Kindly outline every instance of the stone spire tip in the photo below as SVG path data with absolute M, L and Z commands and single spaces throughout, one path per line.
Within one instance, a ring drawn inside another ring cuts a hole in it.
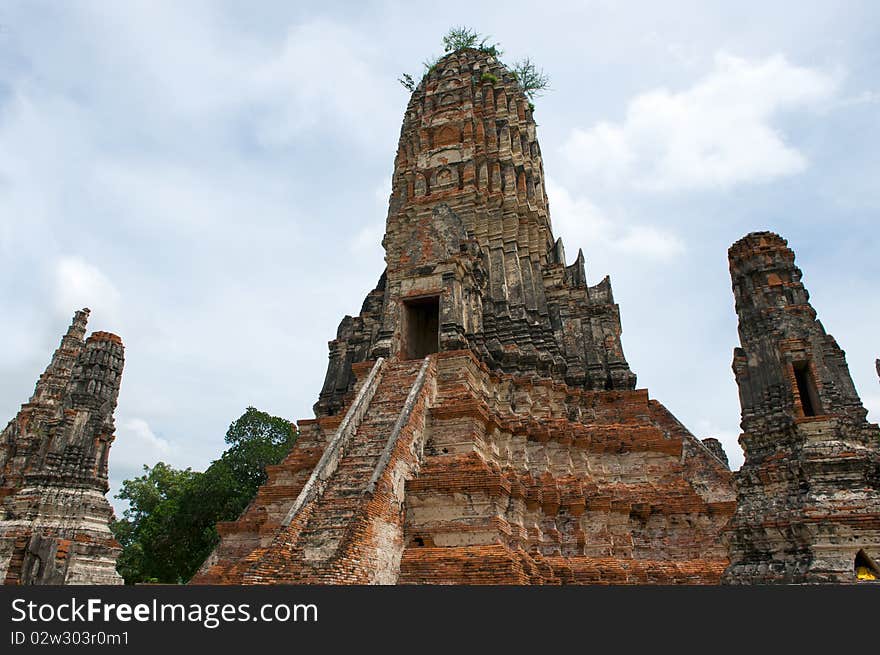
M 68 328 L 68 333 L 75 330 L 80 330 L 84 332 L 87 324 L 90 313 L 90 308 L 83 308 L 75 312 L 69 329 Z

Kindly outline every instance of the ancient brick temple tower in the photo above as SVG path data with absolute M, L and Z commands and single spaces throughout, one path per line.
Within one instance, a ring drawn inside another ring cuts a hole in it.
M 115 430 L 113 421 L 123 365 L 123 344 L 118 336 L 105 332 L 94 332 L 84 341 L 89 309 L 78 311 L 45 372 L 40 377 L 31 398 L 0 435 L 0 578 L 7 584 L 122 584 L 114 565 L 121 549 L 108 530 L 113 513 L 105 495 L 108 489 L 107 461 Z
M 732 561 L 723 578 L 727 583 L 802 583 L 847 582 L 879 576 L 874 558 L 880 556 L 880 428 L 866 421 L 866 412 L 857 394 L 842 351 L 817 319 L 786 241 L 774 233 L 752 233 L 731 246 L 729 256 L 742 347 L 735 350 L 733 365 L 742 405 L 742 431 L 739 441 L 745 452 L 745 464 L 737 474 L 738 506 L 729 528 Z
M 728 561 L 719 534 L 735 508 L 731 474 L 715 452 L 692 436 L 662 405 L 638 389 L 622 350 L 620 320 L 608 277 L 594 287 L 587 284 L 582 253 L 567 267 L 562 242 L 553 238 L 532 108 L 512 74 L 487 52 L 466 48 L 442 58 L 413 93 L 405 114 L 397 155 L 385 237 L 386 269 L 357 317 L 345 317 L 330 348 L 330 364 L 315 410 L 317 419 L 300 421 L 301 436 L 284 462 L 269 469 L 269 480 L 237 521 L 218 525 L 221 542 L 193 580 L 198 583 L 717 583 Z

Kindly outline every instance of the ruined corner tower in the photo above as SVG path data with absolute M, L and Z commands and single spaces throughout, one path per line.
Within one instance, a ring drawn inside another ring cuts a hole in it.
M 104 496 L 108 489 L 107 464 L 115 429 L 113 419 L 123 365 L 123 344 L 118 336 L 105 332 L 94 332 L 84 341 L 89 309 L 78 311 L 45 372 L 40 377 L 31 398 L 0 434 L 0 578 L 6 584 L 122 584 L 114 565 L 121 549 L 108 528 L 114 512 Z
M 745 463 L 736 476 L 738 500 L 736 513 L 729 527 L 732 561 L 724 576 L 725 583 L 812 583 L 847 582 L 879 576 L 874 558 L 880 556 L 880 428 L 866 421 L 866 412 L 855 389 L 842 350 L 817 319 L 787 241 L 768 231 L 749 234 L 728 250 L 741 346 L 734 351 L 733 369 L 739 389 L 742 412 L 740 443 L 745 453 Z
M 330 347 L 330 361 L 313 420 L 299 421 L 300 437 L 285 461 L 268 469 L 269 480 L 237 521 L 217 525 L 222 540 L 193 580 L 198 583 L 717 583 L 728 559 L 719 534 L 733 511 L 732 475 L 717 454 L 692 436 L 662 405 L 638 389 L 622 350 L 620 318 L 608 278 L 589 286 L 582 252 L 567 266 L 562 241 L 553 237 L 533 110 L 513 75 L 486 51 L 466 48 L 443 57 L 416 88 L 406 109 L 396 157 L 385 237 L 386 269 L 357 316 L 344 318 Z

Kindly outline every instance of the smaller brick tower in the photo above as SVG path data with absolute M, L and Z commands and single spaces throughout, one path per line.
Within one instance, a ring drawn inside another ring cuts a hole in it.
M 114 565 L 121 549 L 108 528 L 114 512 L 105 497 L 108 487 L 108 457 L 115 430 L 113 415 L 117 402 L 123 364 L 123 346 L 120 337 L 106 332 L 95 332 L 84 341 L 89 309 L 78 311 L 45 372 L 41 375 L 31 398 L 0 434 L 0 579 L 6 584 L 122 584 Z
M 742 414 L 740 443 L 745 453 L 745 463 L 736 476 L 738 499 L 736 512 L 728 527 L 732 559 L 722 581 L 731 584 L 766 583 L 841 583 L 877 576 L 874 558 L 880 556 L 880 428 L 866 421 L 867 414 L 853 384 L 843 352 L 817 319 L 786 240 L 770 232 L 755 232 L 736 242 L 728 252 L 742 347 L 734 350 L 733 368 L 739 389 Z

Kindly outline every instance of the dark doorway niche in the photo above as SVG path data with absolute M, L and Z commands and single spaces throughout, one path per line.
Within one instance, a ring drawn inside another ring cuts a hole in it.
M 404 301 L 402 359 L 420 359 L 439 351 L 439 296 L 428 296 Z
M 816 416 L 822 414 L 822 410 L 815 381 L 808 361 L 793 362 L 795 378 L 804 416 Z

